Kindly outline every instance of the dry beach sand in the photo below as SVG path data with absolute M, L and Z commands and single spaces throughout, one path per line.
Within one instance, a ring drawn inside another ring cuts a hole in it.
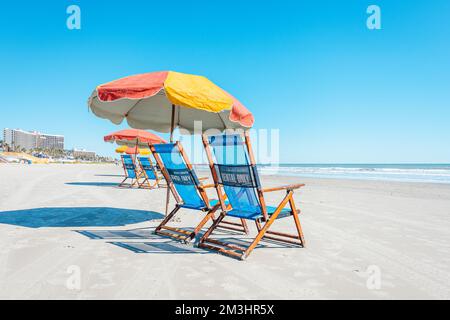
M 450 299 L 450 185 L 372 181 L 321 179 L 263 176 L 264 187 L 303 181 L 307 186 L 297 194 L 296 202 L 304 213 L 300 216 L 307 243 L 307 248 L 290 248 L 264 241 L 246 261 L 239 261 L 177 242 L 151 233 L 164 211 L 165 189 L 153 190 L 120 189 L 114 186 L 120 181 L 121 168 L 111 165 L 0 165 L 0 298 L 9 299 L 229 299 L 411 299 Z M 201 217 L 197 212 L 184 210 L 175 225 L 190 227 Z M 280 192 L 267 194 L 267 203 L 275 204 L 284 195 Z M 294 226 L 283 218 L 273 226 L 283 231 Z M 221 237 L 246 241 L 246 237 L 223 232 Z M 381 281 L 379 287 L 371 285 L 378 271 Z M 80 282 L 74 280 L 79 270 Z

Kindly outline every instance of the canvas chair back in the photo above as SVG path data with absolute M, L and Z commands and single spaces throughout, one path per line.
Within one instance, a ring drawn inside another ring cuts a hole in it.
M 157 178 L 155 175 L 155 168 L 152 163 L 149 157 L 140 157 L 139 160 L 140 163 L 143 171 L 145 171 L 146 174 L 148 179 L 156 180 Z
M 224 190 L 232 209 L 248 213 L 258 214 L 262 213 L 262 208 L 258 192 L 261 188 L 256 165 L 251 162 L 246 145 L 239 134 L 228 135 L 208 136 L 208 142 L 213 151 L 212 157 L 213 162 L 218 184 L 222 186 Z
M 180 147 L 179 143 L 169 143 L 165 144 L 157 144 L 153 145 L 153 149 L 155 157 L 158 163 L 158 157 L 162 164 L 160 164 L 161 170 L 165 170 L 182 202 L 182 206 L 194 209 L 202 209 L 207 207 L 206 203 L 199 192 L 198 187 L 200 183 L 194 170 L 187 164 L 187 160 Z
M 135 169 L 135 164 L 131 156 L 129 155 L 121 155 L 124 169 L 128 177 L 132 179 L 136 179 L 137 178 Z

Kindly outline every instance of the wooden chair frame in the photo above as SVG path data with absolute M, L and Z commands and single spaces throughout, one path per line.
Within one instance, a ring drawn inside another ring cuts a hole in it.
M 140 157 L 137 157 L 141 171 L 141 176 L 143 180 L 140 184 L 139 182 L 139 188 L 150 189 L 152 189 L 162 187 L 164 186 L 160 183 L 161 179 L 150 157 L 148 157 L 149 161 L 152 166 L 153 170 L 152 170 L 156 178 L 154 184 L 150 183 L 150 180 L 154 180 L 149 178 L 142 164 L 141 159 Z
M 133 178 L 129 177 L 126 167 L 125 166 L 124 157 L 122 154 L 121 158 L 122 166 L 125 174 L 125 178 L 119 183 L 118 187 L 120 187 L 127 186 L 131 188 L 136 185 L 139 187 L 140 187 L 140 185 L 139 180 L 141 176 L 141 172 L 138 171 L 137 168 L 135 161 L 131 156 L 134 166 L 134 170 L 136 178 Z M 125 183 L 129 178 L 131 181 L 131 183 Z
M 257 194 L 260 204 L 262 213 L 262 217 L 255 220 L 255 222 L 258 233 L 250 245 L 245 247 L 227 243 L 209 237 L 226 216 L 228 211 L 233 208 L 227 207 L 224 202 L 225 196 L 219 181 L 215 167 L 210 145 L 207 136 L 203 133 L 202 140 L 207 156 L 216 191 L 221 204 L 221 208 L 222 212 L 212 225 L 200 239 L 198 246 L 209 249 L 214 250 L 226 255 L 243 260 L 246 259 L 262 239 L 268 239 L 300 246 L 305 248 L 305 241 L 298 215 L 301 212 L 296 207 L 293 196 L 294 190 L 303 187 L 305 184 L 295 184 L 265 189 L 257 188 Z M 288 204 L 296 227 L 297 234 L 291 234 L 273 231 L 269 229 L 282 211 Z M 286 194 L 276 209 L 269 217 L 264 197 L 264 193 L 275 191 L 285 191 Z M 244 132 L 244 142 L 248 153 L 251 167 L 256 165 L 248 131 Z
M 207 207 L 203 210 L 207 214 L 195 228 L 193 232 L 191 232 L 178 228 L 170 227 L 166 225 L 182 207 L 183 202 L 181 198 L 178 194 L 167 170 L 163 162 L 153 145 L 149 145 L 152 152 L 159 167 L 176 202 L 175 208 L 169 213 L 155 230 L 156 234 L 167 236 L 180 240 L 183 242 L 188 243 L 192 241 L 201 230 L 210 218 L 214 224 L 215 218 L 214 214 L 221 206 L 221 201 L 212 207 L 210 207 L 210 202 L 205 189 L 214 188 L 214 184 L 203 184 L 202 182 L 206 178 L 199 178 L 199 184 L 196 186 L 202 199 Z M 189 159 L 180 142 L 176 142 L 175 145 L 178 149 L 188 169 L 193 170 L 192 164 L 190 163 Z M 219 226 L 222 228 L 231 229 L 237 231 L 249 232 L 245 220 L 242 225 L 235 224 L 242 227 L 242 229 L 226 226 Z

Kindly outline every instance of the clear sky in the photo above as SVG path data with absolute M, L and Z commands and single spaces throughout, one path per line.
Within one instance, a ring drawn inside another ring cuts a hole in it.
M 265 1 L 219 0 L 145 1 L 61 0 L 56 1 L 3 1 L 0 6 L 0 127 L 19 128 L 66 135 L 66 148 L 78 147 L 94 150 L 101 154 L 112 155 L 113 146 L 102 141 L 103 135 L 120 128 L 90 113 L 86 102 L 93 89 L 98 85 L 127 75 L 162 70 L 170 70 L 205 75 L 241 100 L 254 114 L 257 128 L 280 128 L 281 162 L 338 163 L 450 162 L 450 0 L 403 0 Z M 371 3 L 381 7 L 382 30 L 369 30 L 366 26 L 366 9 Z M 81 7 L 81 30 L 68 30 L 66 26 L 66 9 L 71 3 Z

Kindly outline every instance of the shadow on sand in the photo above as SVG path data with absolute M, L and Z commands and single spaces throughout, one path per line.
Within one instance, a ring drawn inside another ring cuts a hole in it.
M 160 239 L 162 238 L 154 233 L 154 228 L 137 228 L 139 229 L 123 230 L 74 230 L 74 231 L 91 239 L 98 240 L 121 240 L 144 239 L 148 240 L 153 239 Z
M 107 243 L 112 244 L 121 248 L 137 253 L 168 254 L 205 254 L 210 252 L 193 246 L 194 245 L 187 245 L 169 238 L 158 235 L 154 233 L 155 228 L 135 228 L 137 229 L 123 230 L 74 230 L 74 231 L 91 239 L 98 240 L 117 240 L 115 241 L 108 241 Z M 140 241 L 131 242 L 131 240 L 142 240 Z
M 176 242 L 171 241 L 169 242 L 109 242 L 109 243 L 131 251 L 135 253 L 141 253 L 164 254 L 207 254 L 212 252 L 195 247 L 191 245 L 188 245 Z
M 113 182 L 69 182 L 64 184 L 67 184 L 65 185 L 83 186 L 93 186 L 110 187 L 118 187 L 119 182 L 111 183 Z
M 8 224 L 32 228 L 49 227 L 106 227 L 121 226 L 158 219 L 165 217 L 159 213 L 150 211 L 103 207 L 54 207 L 52 208 L 40 208 L 11 211 L 0 211 L 0 224 Z
M 102 177 L 124 177 L 124 175 L 122 174 L 95 174 L 95 176 Z
M 167 240 L 165 241 L 161 241 L 131 242 L 120 241 L 108 242 L 109 243 L 131 251 L 135 253 L 169 254 L 216 254 L 216 252 L 208 249 L 199 248 L 191 244 L 186 245 L 180 242 L 164 238 L 160 238 L 160 240 Z M 246 247 L 250 245 L 251 241 L 247 239 L 246 240 L 231 238 L 222 238 L 221 240 L 225 241 L 226 243 L 238 245 Z M 256 248 L 256 249 L 267 247 L 266 245 L 259 243 Z M 274 247 L 270 246 L 273 248 L 278 248 Z

